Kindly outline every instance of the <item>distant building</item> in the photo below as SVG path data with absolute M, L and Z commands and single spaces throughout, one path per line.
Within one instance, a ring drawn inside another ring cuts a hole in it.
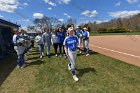
M 2 19 L 0 19 L 0 58 L 1 58 L 8 54 L 12 51 L 13 51 L 13 44 L 12 39 L 13 33 L 12 32 L 12 28 L 19 28 L 20 26 L 16 24 L 12 23 Z
M 36 36 L 37 34 L 38 33 L 34 30 L 28 30 L 27 32 L 29 36 Z

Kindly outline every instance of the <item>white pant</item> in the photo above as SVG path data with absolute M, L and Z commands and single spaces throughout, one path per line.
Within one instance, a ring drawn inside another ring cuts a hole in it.
M 68 48 L 68 58 L 70 62 L 72 70 L 73 69 L 75 69 L 75 62 L 77 55 L 77 51 L 70 51 Z

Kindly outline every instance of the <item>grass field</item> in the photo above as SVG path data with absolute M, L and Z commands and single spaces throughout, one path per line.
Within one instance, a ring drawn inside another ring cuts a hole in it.
M 132 32 L 122 33 L 103 33 L 91 32 L 90 35 L 93 36 L 97 36 L 110 35 L 140 35 L 140 31 L 136 32 Z
M 27 61 L 27 66 L 23 69 L 17 69 L 16 66 L 16 60 L 15 62 L 16 55 L 13 55 L 0 62 L 0 93 L 140 93 L 140 68 L 132 65 L 130 65 L 121 61 L 108 57 L 95 52 L 91 52 L 91 55 L 87 57 L 84 55 L 79 55 L 78 53 L 78 57 L 76 61 L 76 71 L 77 75 L 79 78 L 79 82 L 75 82 L 71 76 L 71 72 L 67 70 L 68 59 L 52 56 L 49 60 L 46 56 L 42 59 L 37 58 L 39 56 L 37 48 L 34 48 L 30 54 L 29 58 L 28 56 L 29 61 Z

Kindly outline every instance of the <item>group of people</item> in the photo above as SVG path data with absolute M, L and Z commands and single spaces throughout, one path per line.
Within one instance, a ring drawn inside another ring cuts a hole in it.
M 59 57 L 65 56 L 63 57 L 67 58 L 67 56 L 65 52 L 63 43 L 64 43 L 65 38 L 69 36 L 68 29 L 70 28 L 74 30 L 74 35 L 77 36 L 78 40 L 78 52 L 79 50 L 81 54 L 83 50 L 86 54 L 87 57 L 89 54 L 89 46 L 88 48 L 89 40 L 89 33 L 86 27 L 85 26 L 82 30 L 80 27 L 80 25 L 78 28 L 74 29 L 73 27 L 69 27 L 66 32 L 65 29 L 61 27 L 60 27 L 57 29 L 50 32 L 49 29 L 50 28 L 45 27 L 44 29 L 44 33 L 41 32 L 43 31 L 38 31 L 38 35 L 36 36 L 35 40 L 38 45 L 39 50 L 40 54 L 40 58 L 42 58 L 44 55 L 44 45 L 46 48 L 46 57 L 47 55 L 49 59 L 50 57 L 50 47 L 52 44 L 54 49 L 55 55 L 56 57 L 61 56 Z M 59 54 L 58 51 L 58 47 L 59 49 Z
M 60 27 L 57 29 L 50 31 L 51 30 L 47 27 L 44 28 L 44 31 L 38 31 L 37 30 L 38 34 L 35 38 L 35 40 L 38 46 L 40 55 L 40 58 L 43 58 L 44 54 L 44 45 L 46 48 L 46 57 L 47 55 L 49 59 L 51 57 L 50 52 L 51 45 L 53 45 L 54 50 L 55 54 L 56 57 L 60 56 L 60 57 L 64 56 L 64 57 L 69 59 L 68 69 L 71 70 L 73 78 L 76 81 L 78 81 L 78 79 L 75 73 L 75 62 L 77 55 L 77 51 L 85 53 L 87 57 L 89 54 L 89 46 L 88 48 L 89 40 L 89 32 L 87 28 L 85 26 L 82 30 L 80 26 L 76 28 L 75 28 L 72 26 L 71 26 L 67 28 L 67 30 L 61 27 Z M 30 48 L 31 44 L 30 46 L 29 37 L 28 39 L 25 32 L 24 35 L 21 35 L 22 31 L 21 33 L 16 29 L 14 29 L 15 35 L 13 37 L 13 41 L 15 45 L 14 49 L 16 50 L 18 57 L 18 61 L 17 59 L 18 65 L 18 67 L 22 68 L 23 67 L 25 63 L 24 62 L 24 56 Z M 59 49 L 59 54 L 58 51 L 58 47 Z

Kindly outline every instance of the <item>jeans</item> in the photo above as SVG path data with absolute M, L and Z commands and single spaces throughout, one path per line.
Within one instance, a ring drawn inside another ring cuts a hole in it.
M 45 43 L 46 47 L 47 56 L 48 55 L 50 55 L 50 43 Z
M 44 45 L 42 44 L 38 44 L 39 52 L 41 56 L 44 51 Z
M 25 48 L 22 46 L 14 46 L 14 48 L 17 53 L 18 57 L 17 62 L 20 67 L 24 65 L 25 64 L 24 59 L 24 54 Z

